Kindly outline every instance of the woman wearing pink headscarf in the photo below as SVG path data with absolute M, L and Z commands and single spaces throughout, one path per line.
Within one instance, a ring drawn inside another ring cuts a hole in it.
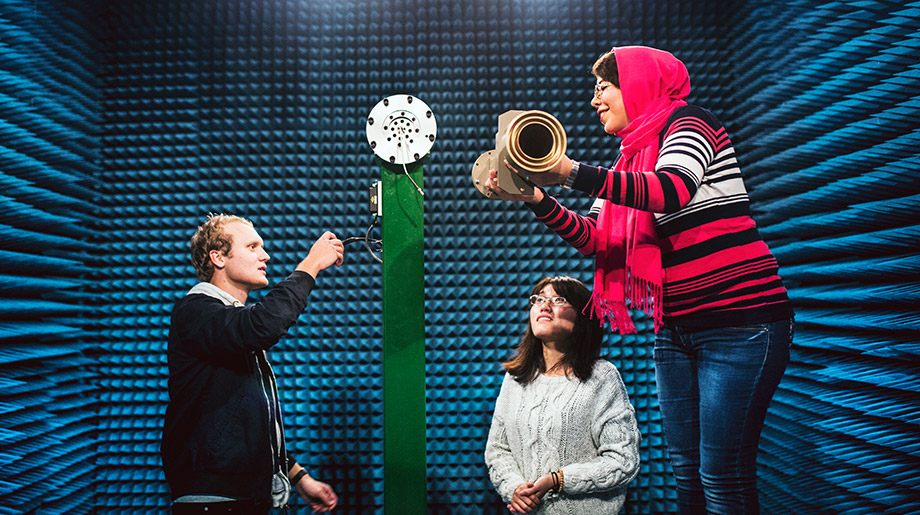
M 606 132 L 622 138 L 619 156 L 611 168 L 584 165 L 565 157 L 554 171 L 527 175 L 539 186 L 559 185 L 598 197 L 587 217 L 571 212 L 538 187 L 530 197 L 500 191 L 493 171 L 487 185 L 502 199 L 526 202 L 539 220 L 584 254 L 595 258 L 594 292 L 590 309 L 595 316 L 607 320 L 622 334 L 636 332 L 625 302 L 650 314 L 657 334 L 654 353 L 659 403 L 676 483 L 680 513 L 755 514 L 759 512 L 756 479 L 757 447 L 767 408 L 787 365 L 794 326 L 793 312 L 774 257 L 758 234 L 731 141 L 720 121 L 709 111 L 686 103 L 690 88 L 687 70 L 671 53 L 646 47 L 617 47 L 601 56 L 591 68 L 597 79 L 592 103 Z

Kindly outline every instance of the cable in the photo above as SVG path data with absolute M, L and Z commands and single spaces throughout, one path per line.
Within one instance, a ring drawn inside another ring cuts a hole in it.
M 405 174 L 409 179 L 423 198 L 425 194 L 418 185 L 410 175 L 405 164 L 403 162 L 402 166 Z
M 366 237 L 360 236 L 356 236 L 354 237 L 350 237 L 343 240 L 342 241 L 343 245 L 347 245 L 351 243 L 360 242 L 364 242 L 365 238 Z M 375 244 L 379 242 L 379 240 L 374 240 Z
M 382 240 L 378 239 L 371 239 L 371 233 L 377 222 L 378 217 L 375 215 L 373 220 L 366 232 L 364 237 L 354 236 L 356 237 L 349 237 L 343 240 L 342 241 L 343 245 L 347 245 L 351 243 L 359 242 L 363 241 L 368 251 L 375 260 L 382 264 L 384 262 L 377 256 L 376 252 L 382 252 Z M 371 245 L 375 247 L 373 249 Z
M 400 143 L 400 147 L 405 150 L 406 159 L 409 159 L 409 147 L 407 141 L 408 137 L 406 133 L 406 129 L 402 127 L 399 128 L 398 136 Z M 421 196 L 424 197 L 425 195 L 423 191 L 414 180 L 409 173 L 406 166 L 405 162 L 403 162 L 402 165 L 405 174 L 409 179 L 412 183 Z
M 373 220 L 366 232 L 364 240 L 365 246 L 373 258 L 377 261 L 382 264 L 383 260 L 379 257 L 377 255 L 371 247 L 370 241 L 370 236 L 373 229 L 377 222 L 378 217 L 375 215 Z M 381 245 L 380 251 L 382 254 L 382 240 L 378 239 L 372 241 L 376 245 Z

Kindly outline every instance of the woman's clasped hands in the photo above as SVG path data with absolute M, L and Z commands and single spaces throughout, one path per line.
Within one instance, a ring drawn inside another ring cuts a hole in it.
M 511 503 L 507 505 L 508 510 L 513 513 L 528 513 L 534 510 L 542 501 L 545 494 L 553 488 L 553 478 L 549 475 L 545 475 L 534 482 L 530 482 L 519 485 L 515 490 L 513 494 Z

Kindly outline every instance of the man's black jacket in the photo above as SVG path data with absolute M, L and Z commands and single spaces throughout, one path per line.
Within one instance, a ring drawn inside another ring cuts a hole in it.
M 225 305 L 220 299 L 204 294 L 190 294 L 179 300 L 172 311 L 168 342 L 169 394 L 161 450 L 164 469 L 173 499 L 190 494 L 214 495 L 240 499 L 271 500 L 271 479 L 274 472 L 271 437 L 270 400 L 261 380 L 268 365 L 263 351 L 277 343 L 306 307 L 308 296 L 315 284 L 314 278 L 304 272 L 295 272 L 274 287 L 260 302 L 243 307 Z

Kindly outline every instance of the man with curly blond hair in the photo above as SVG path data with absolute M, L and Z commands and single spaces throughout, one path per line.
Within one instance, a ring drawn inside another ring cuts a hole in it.
M 174 306 L 168 338 L 169 396 L 161 449 L 165 473 L 171 492 L 173 513 L 268 513 L 272 507 L 286 507 L 292 486 L 318 513 L 334 509 L 338 499 L 330 485 L 313 479 L 286 450 L 276 381 L 265 351 L 275 345 L 304 310 L 319 271 L 343 262 L 344 245 L 332 232 L 325 232 L 312 246 L 307 255 L 286 279 L 276 284 L 258 303 L 245 305 L 250 292 L 268 285 L 267 264 L 270 258 L 252 221 L 236 216 L 212 213 L 191 238 L 192 263 L 200 281 Z

